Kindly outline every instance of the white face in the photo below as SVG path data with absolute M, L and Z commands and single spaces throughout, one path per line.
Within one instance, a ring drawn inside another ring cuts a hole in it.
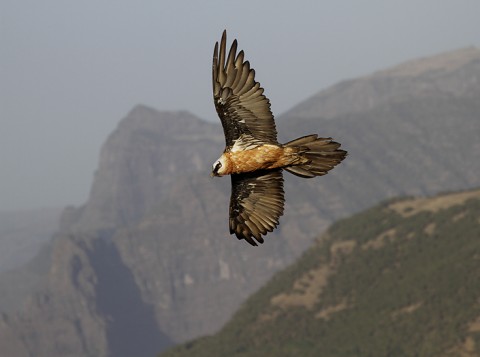
M 218 176 L 223 175 L 225 172 L 226 166 L 225 159 L 222 154 L 222 156 L 212 165 L 212 174 Z

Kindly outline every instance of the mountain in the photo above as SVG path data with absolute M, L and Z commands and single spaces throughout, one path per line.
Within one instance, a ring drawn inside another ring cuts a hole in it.
M 220 332 L 213 336 L 201 338 L 177 347 L 161 356 L 167 357 L 238 356 L 441 356 L 480 356 L 480 286 L 477 281 L 480 274 L 480 189 L 426 198 L 412 198 L 391 200 L 336 223 L 324 234 L 295 263 L 276 275 L 263 287 L 247 300 Z
M 209 178 L 211 165 L 223 150 L 224 142 L 221 125 L 206 122 L 186 112 L 161 112 L 142 105 L 134 108 L 120 123 L 104 144 L 88 201 L 81 207 L 67 209 L 63 212 L 59 230 L 49 247 L 27 271 L 20 269 L 18 276 L 41 282 L 34 293 L 17 292 L 6 309 L 0 300 L 0 346 L 8 346 L 9 356 L 131 356 L 133 351 L 137 354 L 152 355 L 174 344 L 217 331 L 248 296 L 262 286 L 271 276 L 297 259 L 312 243 L 313 237 L 333 221 L 359 211 L 381 200 L 401 194 L 432 194 L 440 191 L 464 189 L 480 185 L 479 141 L 480 50 L 474 55 L 457 54 L 467 59 L 454 70 L 437 68 L 443 56 L 451 57 L 450 53 L 425 60 L 418 75 L 401 79 L 403 89 L 389 86 L 390 97 L 370 107 L 344 108 L 364 95 L 362 83 L 371 83 L 365 78 L 349 81 L 336 91 L 340 99 L 335 116 L 305 116 L 298 110 L 281 117 L 277 122 L 279 131 L 285 140 L 312 133 L 335 137 L 349 153 L 349 157 L 330 174 L 319 179 L 303 180 L 286 174 L 286 209 L 279 228 L 267 236 L 265 245 L 254 249 L 228 234 L 229 179 Z M 458 77 L 460 82 L 468 78 L 469 91 L 447 91 L 431 83 Z M 390 70 L 372 75 L 371 84 L 384 78 L 387 84 L 392 83 Z M 435 73 L 434 78 L 424 75 L 429 61 Z M 422 87 L 433 88 L 424 93 L 417 90 Z M 359 89 L 345 90 L 345 86 Z
M 346 80 L 318 93 L 284 113 L 283 117 L 288 118 L 292 117 L 301 118 L 316 118 L 320 115 L 328 120 L 340 115 L 368 110 L 393 100 L 397 102 L 407 98 L 435 95 L 439 93 L 455 96 L 462 96 L 478 88 L 480 64 L 480 50 L 474 46 L 434 56 L 411 60 L 389 69 L 383 70 L 362 78 Z

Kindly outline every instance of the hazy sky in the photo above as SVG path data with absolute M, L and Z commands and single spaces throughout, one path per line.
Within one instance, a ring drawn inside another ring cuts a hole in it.
M 83 203 L 87 199 L 101 144 L 123 116 L 138 103 L 169 110 L 185 109 L 207 120 L 217 120 L 211 97 L 211 59 L 214 43 L 225 27 L 231 40 L 236 37 L 256 71 L 258 79 L 265 88 L 275 113 L 279 114 L 322 89 L 343 79 L 359 76 L 414 58 L 472 45 L 480 46 L 480 0 L 328 1 L 158 1 L 0 0 L 0 210 Z

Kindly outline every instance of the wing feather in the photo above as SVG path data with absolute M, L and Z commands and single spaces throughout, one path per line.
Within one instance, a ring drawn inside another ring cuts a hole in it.
M 257 242 L 263 243 L 262 235 L 272 231 L 279 223 L 279 218 L 283 214 L 284 204 L 283 176 L 281 169 L 266 171 L 257 171 L 249 173 L 231 175 L 232 189 L 230 204 L 230 216 L 229 220 L 230 232 L 235 234 L 238 239 L 244 239 L 252 245 L 257 245 Z
M 277 133 L 273 115 L 270 109 L 270 100 L 263 94 L 264 90 L 255 79 L 255 72 L 248 61 L 244 61 L 244 51 L 237 52 L 238 43 L 235 39 L 232 44 L 227 57 L 226 52 L 226 31 L 224 31 L 220 43 L 216 43 L 214 49 L 212 72 L 214 101 L 216 110 L 220 118 L 225 134 L 227 148 L 231 148 L 240 137 L 246 144 L 277 143 Z

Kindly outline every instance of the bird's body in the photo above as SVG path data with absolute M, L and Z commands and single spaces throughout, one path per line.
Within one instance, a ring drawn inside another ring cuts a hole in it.
M 272 231 L 278 224 L 284 208 L 283 169 L 295 175 L 306 178 L 324 175 L 345 158 L 347 152 L 339 149 L 340 145 L 329 138 L 320 138 L 315 134 L 305 136 L 283 144 L 278 143 L 274 119 L 270 109 L 270 102 L 263 94 L 263 89 L 255 79 L 255 74 L 248 61 L 244 61 L 244 51 L 237 52 L 237 40 L 233 42 L 227 58 L 226 54 L 226 32 L 224 31 L 219 48 L 215 43 L 212 72 L 215 107 L 222 123 L 226 141 L 226 146 L 222 155 L 213 165 L 212 176 L 231 175 L 232 191 L 230 202 L 229 219 L 230 232 L 254 245 L 258 242 L 263 243 L 263 235 Z
M 252 148 L 242 149 L 238 149 L 234 147 L 230 150 L 223 153 L 222 157 L 226 163 L 225 168 L 221 173 L 220 176 L 233 174 L 237 174 L 257 171 L 258 170 L 266 170 L 286 167 L 300 162 L 307 163 L 306 159 L 298 155 L 296 150 L 294 148 L 271 144 L 265 144 Z

